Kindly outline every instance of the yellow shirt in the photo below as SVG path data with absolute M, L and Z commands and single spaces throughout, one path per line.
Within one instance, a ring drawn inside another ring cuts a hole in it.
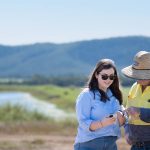
M 126 107 L 128 108 L 128 107 L 132 106 L 140 108 L 150 108 L 150 86 L 147 86 L 143 92 L 142 91 L 142 86 L 140 84 L 136 83 L 131 87 L 131 88 L 129 92 L 128 99 Z M 143 121 L 139 119 L 141 118 L 137 119 L 129 118 L 129 122 L 130 124 L 141 125 L 150 125 L 150 123 L 146 123 Z

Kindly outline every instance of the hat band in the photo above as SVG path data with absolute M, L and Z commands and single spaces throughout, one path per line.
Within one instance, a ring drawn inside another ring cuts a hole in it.
M 132 67 L 133 69 L 138 70 L 150 70 L 150 69 L 141 69 L 135 68 L 133 65 Z

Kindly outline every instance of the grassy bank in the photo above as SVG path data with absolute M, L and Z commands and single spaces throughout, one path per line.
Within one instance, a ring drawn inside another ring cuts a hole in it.
M 15 106 L 5 105 L 0 107 L 0 133 L 10 134 L 19 133 L 25 133 L 36 134 L 34 133 L 43 134 L 51 133 L 56 134 L 63 134 L 63 135 L 71 132 L 71 133 L 75 134 L 77 125 L 77 123 L 75 119 L 65 120 L 61 121 L 57 120 L 57 121 L 53 119 L 46 117 L 42 115 L 37 112 L 30 112 L 18 106 Z
M 36 112 L 29 112 L 17 106 L 12 108 L 11 106 L 0 107 L 0 120 L 1 124 L 0 127 L 0 131 L 10 132 L 14 131 L 23 132 L 41 132 L 45 133 L 49 132 L 62 133 L 66 134 L 70 132 L 75 134 L 76 130 L 77 124 L 76 120 L 66 120 L 58 123 L 58 122 L 52 119 L 47 118 Z M 19 85 L 0 85 L 0 91 L 17 91 L 28 92 L 32 94 L 35 97 L 42 100 L 56 104 L 58 107 L 64 109 L 65 111 L 69 111 L 74 112 L 75 104 L 75 100 L 77 96 L 80 92 L 82 88 L 74 87 L 61 87 L 50 85 L 35 86 Z M 124 99 L 124 104 L 126 101 L 127 96 L 129 89 L 129 88 L 122 88 Z
M 78 87 L 62 87 L 51 85 L 42 85 L 38 86 L 16 85 L 0 85 L 0 92 L 3 91 L 17 91 L 28 92 L 30 93 L 35 97 L 41 100 L 46 100 L 44 101 L 50 102 L 57 105 L 58 107 L 63 109 L 67 111 L 74 111 L 75 103 L 75 101 L 78 95 L 82 89 Z M 127 93 L 128 95 L 129 88 L 122 87 L 122 89 L 124 100 L 124 104 L 125 104 L 127 97 Z

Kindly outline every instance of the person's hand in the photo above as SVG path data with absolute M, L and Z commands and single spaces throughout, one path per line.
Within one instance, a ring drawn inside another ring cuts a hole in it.
M 118 111 L 117 114 L 117 118 L 120 126 L 122 126 L 125 122 L 126 118 L 124 116 L 122 112 Z
M 125 138 L 128 144 L 131 145 L 133 144 L 131 140 L 129 138 L 129 134 L 127 132 L 125 135 Z
M 128 108 L 124 111 L 128 113 L 127 114 L 136 119 L 137 118 L 139 118 L 140 112 L 140 108 L 134 107 L 130 107 Z
M 104 127 L 112 124 L 116 121 L 116 118 L 114 117 L 107 117 L 103 119 L 102 122 L 102 123 Z

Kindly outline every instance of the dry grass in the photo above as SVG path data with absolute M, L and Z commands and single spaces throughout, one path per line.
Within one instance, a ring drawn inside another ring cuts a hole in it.
M 73 150 L 73 145 L 75 137 L 76 132 L 76 128 L 75 127 L 71 127 L 67 126 L 65 128 L 63 124 L 61 128 L 60 129 L 60 125 L 58 125 L 58 123 L 54 125 L 49 122 L 33 122 L 29 123 L 26 122 L 22 123 L 17 123 L 9 124 L 1 123 L 0 126 L 0 150 L 61 150 Z M 126 142 L 124 138 L 117 140 L 118 150 L 129 150 L 129 146 Z
M 73 148 L 74 136 L 55 135 L 49 134 L 40 135 L 34 134 L 35 135 L 27 134 L 20 134 L 12 135 L 0 134 L 0 150 L 61 150 L 73 150 Z M 124 139 L 117 140 L 118 150 L 129 150 L 130 147 L 127 145 Z

